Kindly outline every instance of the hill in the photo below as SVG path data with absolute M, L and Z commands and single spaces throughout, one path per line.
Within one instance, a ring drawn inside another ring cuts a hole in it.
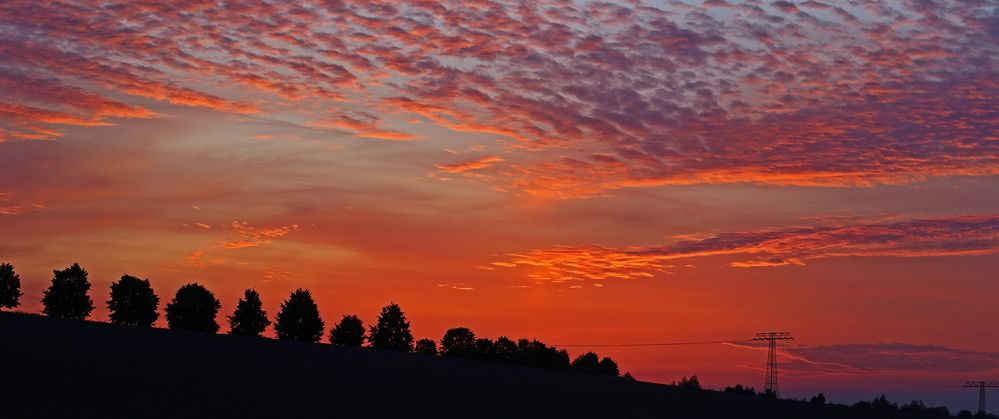
M 818 406 L 800 402 L 686 389 L 624 379 L 461 359 L 444 359 L 414 354 L 266 339 L 126 327 L 96 322 L 63 320 L 24 314 L 0 313 L 0 418 L 66 417 L 83 418 L 311 417 L 572 418 L 805 418 L 882 417 L 874 414 L 859 415 L 843 406 Z

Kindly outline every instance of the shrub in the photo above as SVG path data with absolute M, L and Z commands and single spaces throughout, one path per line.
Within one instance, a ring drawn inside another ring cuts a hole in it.
M 88 294 L 91 285 L 88 280 L 88 272 L 75 262 L 73 265 L 63 270 L 53 270 L 54 273 L 51 286 L 44 292 L 42 302 L 44 306 L 43 313 L 54 317 L 74 319 L 86 319 L 94 308 L 91 298 Z
M 331 344 L 343 346 L 361 346 L 365 338 L 365 330 L 363 326 L 363 322 L 355 315 L 345 315 L 331 330 L 329 339 Z
M 281 304 L 275 323 L 275 330 L 279 339 L 299 340 L 303 341 L 318 342 L 325 330 L 325 325 L 320 316 L 318 308 L 309 291 L 298 288 L 286 301 Z
M 197 331 L 215 333 L 220 328 L 215 319 L 220 307 L 220 303 L 213 293 L 203 286 L 196 283 L 191 283 L 183 286 L 177 291 L 174 298 L 165 308 L 167 321 L 170 329 Z
M 240 298 L 236 308 L 232 315 L 227 317 L 230 327 L 229 335 L 255 336 L 260 336 L 263 332 L 272 322 L 267 318 L 267 314 L 262 308 L 262 302 L 258 293 L 252 289 L 245 289 L 243 298 Z
M 119 281 L 110 285 L 110 300 L 106 301 L 109 311 L 109 318 L 112 323 L 134 326 L 151 327 L 159 317 L 157 310 L 159 302 L 159 298 L 155 293 L 148 280 L 135 277 L 126 274 L 121 277 Z

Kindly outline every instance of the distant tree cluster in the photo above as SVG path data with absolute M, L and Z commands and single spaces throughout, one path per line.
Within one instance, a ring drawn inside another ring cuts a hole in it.
M 702 388 L 697 376 L 694 375 L 689 378 L 685 376 L 678 382 L 673 382 L 672 385 L 678 388 L 692 390 L 701 390 Z
M 470 329 L 462 327 L 447 330 L 439 344 L 431 339 L 414 340 L 406 315 L 398 304 L 391 303 L 382 309 L 375 323 L 367 328 L 357 315 L 345 315 L 328 331 L 328 340 L 332 345 L 360 347 L 366 344 L 371 348 L 418 353 L 432 356 L 453 357 L 500 362 L 602 375 L 618 376 L 620 372 L 616 362 L 607 357 L 601 358 L 593 352 L 584 353 L 571 361 L 568 352 L 535 340 L 521 339 L 514 341 L 504 336 L 493 340 L 476 336 Z M 259 293 L 253 289 L 247 289 L 239 300 L 233 313 L 227 317 L 230 335 L 259 337 L 272 325 L 278 339 L 320 342 L 326 330 L 317 305 L 309 290 L 297 289 L 283 302 L 272 323 L 264 309 Z M 110 285 L 110 299 L 106 302 L 111 323 L 139 327 L 152 327 L 161 315 L 158 310 L 160 301 L 149 280 L 126 274 Z M 200 332 L 217 333 L 220 327 L 216 319 L 222 304 L 206 286 L 196 283 L 190 283 L 180 287 L 164 308 L 166 322 L 170 329 Z M 55 317 L 74 319 L 87 319 L 94 308 L 89 292 L 91 287 L 86 269 L 75 263 L 66 269 L 53 271 L 52 285 L 43 293 L 43 314 Z M 11 264 L 0 264 L 0 308 L 16 308 L 20 303 L 20 279 Z
M 852 417 L 865 418 L 917 418 L 950 417 L 950 412 L 945 406 L 929 407 L 919 400 L 914 400 L 908 403 L 900 405 L 890 400 L 883 394 L 871 400 L 860 401 L 851 405 L 829 404 L 823 392 L 818 394 L 806 400 L 808 404 L 818 408 L 828 406 L 839 412 L 840 417 L 848 418 Z M 723 389 L 725 393 L 741 395 L 749 397 L 773 398 L 772 393 L 764 392 L 758 392 L 752 388 L 737 385 Z M 979 413 L 975 414 L 965 410 L 960 412 L 956 417 L 963 418 L 988 419 L 998 419 L 995 415 Z M 685 379 L 673 385 L 681 386 L 692 381 L 696 383 L 696 376 L 689 379 Z M 694 388 L 688 384 L 687 388 Z M 699 384 L 695 387 L 699 388 Z
M 470 329 L 463 327 L 448 329 L 441 340 L 439 350 L 432 340 L 424 339 L 417 343 L 417 352 L 444 356 L 503 362 L 553 369 L 571 370 L 584 373 L 618 376 L 619 372 L 616 362 L 609 358 L 600 359 L 597 354 L 590 352 L 581 355 L 571 362 L 567 351 L 558 349 L 536 340 L 520 339 L 516 342 L 506 337 L 499 337 L 494 341 L 487 338 L 477 338 Z
M 900 406 L 882 394 L 869 401 L 861 401 L 856 403 L 851 406 L 852 410 L 865 413 L 890 414 L 894 413 L 903 414 L 903 416 L 913 416 L 917 415 L 930 416 L 937 416 L 950 417 L 950 410 L 943 406 L 933 407 L 926 407 L 923 402 L 919 400 L 914 400 Z M 972 415 L 967 411 L 962 411 L 956 416 L 961 417 L 972 417 L 984 419 L 993 419 L 997 416 L 981 413 L 978 415 Z

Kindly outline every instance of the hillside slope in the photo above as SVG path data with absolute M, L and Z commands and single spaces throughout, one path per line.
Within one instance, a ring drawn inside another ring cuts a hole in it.
M 59 417 L 143 418 L 202 417 L 317 417 L 590 418 L 668 418 L 841 417 L 834 409 L 811 406 L 804 403 L 740 396 L 708 391 L 686 391 L 667 386 L 609 377 L 458 359 L 440 359 L 421 355 L 316 344 L 118 326 L 94 322 L 61 320 L 32 315 L 0 313 L 0 418 Z

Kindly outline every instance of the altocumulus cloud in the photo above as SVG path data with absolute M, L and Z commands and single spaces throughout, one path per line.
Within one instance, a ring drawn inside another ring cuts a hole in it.
M 0 141 L 60 138 L 62 125 L 103 126 L 121 118 L 151 118 L 166 112 L 164 105 L 195 107 L 225 113 L 296 114 L 318 128 L 348 129 L 360 137 L 387 140 L 420 139 L 404 124 L 372 115 L 392 115 L 400 121 L 416 119 L 461 133 L 488 134 L 505 159 L 463 171 L 452 163 L 437 166 L 509 192 L 582 198 L 620 188 L 678 184 L 747 182 L 778 185 L 847 186 L 906 183 L 938 176 L 978 176 L 999 174 L 998 12 L 985 1 L 865 2 L 863 7 L 819 2 L 631 2 L 497 1 L 247 1 L 216 8 L 215 3 L 161 3 L 7 0 L 0 5 Z

